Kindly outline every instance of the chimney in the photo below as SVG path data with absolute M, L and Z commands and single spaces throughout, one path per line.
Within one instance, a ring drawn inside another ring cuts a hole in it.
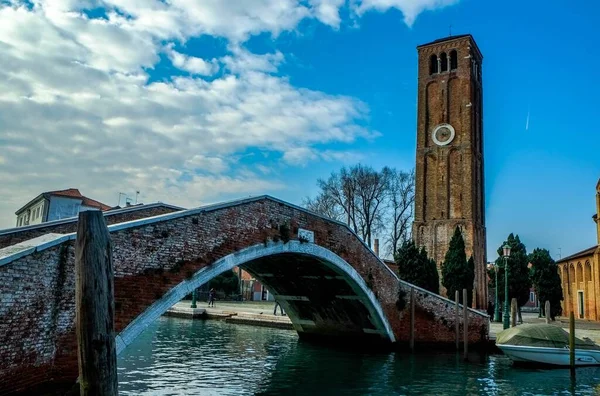
M 374 239 L 374 251 L 377 257 L 379 257 L 379 239 L 375 238 L 377 239 Z

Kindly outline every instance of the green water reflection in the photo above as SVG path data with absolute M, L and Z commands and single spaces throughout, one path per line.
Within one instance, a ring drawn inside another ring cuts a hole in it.
M 298 341 L 296 333 L 291 331 L 229 324 L 218 321 L 192 321 L 174 318 L 161 318 L 151 326 L 129 347 L 119 356 L 119 392 L 124 395 L 273 395 L 286 394 L 309 395 L 474 395 L 478 394 L 501 395 L 591 395 L 600 394 L 600 368 L 578 368 L 576 380 L 571 380 L 569 370 L 538 370 L 514 368 L 505 357 L 471 355 L 469 363 L 464 363 L 458 354 L 416 354 L 384 353 L 368 354 L 317 346 Z

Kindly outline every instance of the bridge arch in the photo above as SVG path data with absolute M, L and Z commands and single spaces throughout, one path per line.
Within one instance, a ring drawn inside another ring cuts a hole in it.
M 341 257 L 329 250 L 317 245 L 292 240 L 285 244 L 281 242 L 255 245 L 230 254 L 199 270 L 191 278 L 182 281 L 149 307 L 116 336 L 118 354 L 152 323 L 173 305 L 182 299 L 196 288 L 206 283 L 220 274 L 237 266 L 241 266 L 264 284 L 268 285 L 276 297 L 282 297 L 278 292 L 277 281 L 270 280 L 268 274 L 260 273 L 252 265 L 258 262 L 291 255 L 298 255 L 308 259 L 314 263 L 334 272 L 339 275 L 324 274 L 320 276 L 324 279 L 334 277 L 342 277 L 355 294 L 337 297 L 361 301 L 364 305 L 368 312 L 374 328 L 363 328 L 364 333 L 378 335 L 387 341 L 394 342 L 395 338 L 391 327 L 377 298 L 357 271 Z M 310 321 L 301 317 L 301 313 L 284 298 L 283 304 L 289 317 L 296 330 L 300 333 L 304 332 L 303 327 Z M 292 296 L 303 302 L 302 296 Z

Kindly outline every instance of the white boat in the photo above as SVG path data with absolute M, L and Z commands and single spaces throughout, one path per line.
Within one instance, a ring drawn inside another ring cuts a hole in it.
M 561 366 L 570 366 L 569 334 L 562 328 L 547 324 L 527 324 L 503 330 L 497 335 L 496 345 L 515 363 L 539 364 Z M 581 339 L 575 338 L 575 366 L 600 365 L 600 346 L 587 339 Z
M 524 363 L 533 363 L 563 366 L 570 366 L 570 352 L 569 348 L 536 347 L 512 345 L 497 345 L 513 362 Z M 575 349 L 575 366 L 600 365 L 600 350 L 587 350 Z

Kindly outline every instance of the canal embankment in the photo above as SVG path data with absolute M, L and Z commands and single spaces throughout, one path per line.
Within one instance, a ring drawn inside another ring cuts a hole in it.
M 278 307 L 277 315 L 273 314 L 275 306 L 275 302 L 218 302 L 215 307 L 208 307 L 206 302 L 198 302 L 196 308 L 191 308 L 191 301 L 187 300 L 183 300 L 171 307 L 164 315 L 169 316 L 193 319 L 213 319 L 222 320 L 228 323 L 232 323 L 292 330 L 293 326 L 290 320 L 287 316 L 281 314 Z
M 277 315 L 273 315 L 275 303 L 271 301 L 239 302 L 231 301 L 217 303 L 215 307 L 208 307 L 206 302 L 197 302 L 197 308 L 191 308 L 191 301 L 183 300 L 176 304 L 167 311 L 164 315 L 192 319 L 211 319 L 224 320 L 224 322 L 285 329 L 294 329 L 289 317 L 281 315 L 278 307 Z M 588 338 L 600 345 L 600 323 L 586 320 L 576 320 L 576 336 L 580 338 Z M 489 345 L 494 349 L 496 335 L 503 330 L 503 323 L 490 322 Z M 545 323 L 545 318 L 539 318 L 537 313 L 527 313 L 523 312 L 523 323 Z M 559 317 L 549 323 L 564 328 L 568 333 L 568 318 Z

